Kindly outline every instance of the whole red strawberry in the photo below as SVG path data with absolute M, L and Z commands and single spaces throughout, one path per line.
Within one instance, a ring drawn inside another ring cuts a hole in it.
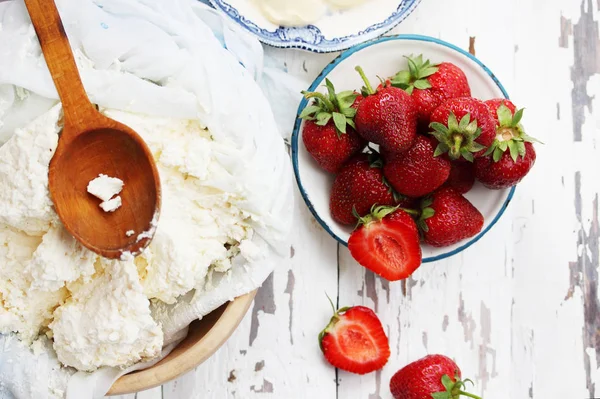
M 481 231 L 484 223 L 484 219 L 481 213 L 464 197 L 453 189 L 448 187 L 444 187 L 434 192 L 430 197 L 423 200 L 421 205 L 422 209 L 422 213 L 418 223 L 426 243 L 435 247 L 442 247 L 452 245 L 467 238 L 473 237 Z
M 450 175 L 451 165 L 449 160 L 444 156 L 435 156 L 434 152 L 436 147 L 435 139 L 418 135 L 412 147 L 406 152 L 402 154 L 383 152 L 385 162 L 383 171 L 387 180 L 394 189 L 401 194 L 414 198 L 421 197 L 432 192 L 444 184 Z
M 451 168 L 449 177 L 444 186 L 454 188 L 457 192 L 461 194 L 465 194 L 471 190 L 474 184 L 475 180 L 475 171 L 474 164 L 469 162 L 453 162 Z
M 480 100 L 468 97 L 461 97 L 447 100 L 434 110 L 431 116 L 431 133 L 439 142 L 436 153 L 447 153 L 451 160 L 456 160 L 462 158 L 472 162 L 474 158 L 482 156 L 487 148 L 492 145 L 495 137 L 495 121 L 487 105 Z
M 322 352 L 329 363 L 339 369 L 358 374 L 366 374 L 381 369 L 388 361 L 390 354 L 389 342 L 382 325 L 376 314 L 370 309 L 363 306 L 357 306 L 335 310 L 334 314 L 326 328 L 319 334 L 319 341 Z
M 418 115 L 418 121 L 420 125 L 429 125 L 431 113 L 446 100 L 458 97 L 471 97 L 471 92 L 466 75 L 459 67 L 449 62 L 445 62 L 438 64 L 433 64 L 428 60 L 423 61 L 423 55 L 415 57 L 406 57 L 408 60 L 408 70 L 404 70 L 397 73 L 391 80 L 391 84 L 395 87 L 401 88 L 411 95 L 415 102 Z
M 526 176 L 534 165 L 536 158 L 536 153 L 532 143 L 536 140 L 526 134 L 520 122 L 523 114 L 523 109 L 517 111 L 513 103 L 505 99 L 494 99 L 486 102 L 496 119 L 496 138 L 484 156 L 475 160 L 475 171 L 477 179 L 490 189 L 502 189 L 514 186 Z
M 422 264 L 422 254 L 417 226 L 411 216 L 405 210 L 383 206 L 374 208 L 370 214 L 360 219 L 360 225 L 351 235 L 348 243 L 348 247 L 353 257 L 358 263 L 389 281 L 395 281 L 408 278 Z
M 477 396 L 463 391 L 466 382 L 471 380 L 461 380 L 461 371 L 454 361 L 447 357 L 442 355 L 434 354 L 436 355 L 429 355 L 406 366 L 394 374 L 390 382 L 390 390 L 394 399 L 458 399 L 463 395 L 471 398 L 482 399 Z
M 497 99 L 486 100 L 485 103 L 488 107 L 493 116 L 496 120 L 498 125 L 498 119 L 497 110 L 503 105 L 507 106 L 513 115 L 517 110 L 516 106 L 509 100 L 504 98 L 495 98 Z
M 402 90 L 394 87 L 383 85 L 375 92 L 360 66 L 356 68 L 366 85 L 362 89 L 363 98 L 358 107 L 355 119 L 356 127 L 359 134 L 368 141 L 378 144 L 386 150 L 399 153 L 407 151 L 411 146 L 416 136 L 417 124 L 416 111 L 412 97 Z
M 357 224 L 357 216 L 363 216 L 369 213 L 373 205 L 395 205 L 401 198 L 394 194 L 393 190 L 385 183 L 382 167 L 382 163 L 377 154 L 367 154 L 363 153 L 355 156 L 343 167 L 335 178 L 330 195 L 330 211 L 333 219 L 342 224 L 353 225 Z
M 328 90 L 328 96 L 315 92 L 311 93 L 305 92 L 303 93 L 307 99 L 314 99 L 312 104 L 305 108 L 300 117 L 305 119 L 302 135 L 303 142 L 307 150 L 319 165 L 328 172 L 336 173 L 349 158 L 364 148 L 366 143 L 355 131 L 354 117 L 356 113 L 355 102 L 358 94 L 351 91 L 343 92 L 336 94 L 332 83 L 326 78 L 326 86 Z

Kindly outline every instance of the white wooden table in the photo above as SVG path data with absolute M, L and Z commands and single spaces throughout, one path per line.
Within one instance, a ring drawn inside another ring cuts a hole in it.
M 473 392 L 488 398 L 582 399 L 600 396 L 600 304 L 598 293 L 599 240 L 598 199 L 600 184 L 600 42 L 599 30 L 600 0 L 426 0 L 393 33 L 416 33 L 438 37 L 467 49 L 471 46 L 477 56 L 494 71 L 519 107 L 527 107 L 524 121 L 530 134 L 547 143 L 538 147 L 538 161 L 532 173 L 517 189 L 514 199 L 500 222 L 475 246 L 448 260 L 422 266 L 411 279 L 402 283 L 388 283 L 354 263 L 347 249 L 339 245 L 321 229 L 297 194 L 296 219 L 288 261 L 280 265 L 260 291 L 252 309 L 229 341 L 206 363 L 175 381 L 150 391 L 119 397 L 123 399 L 261 398 L 362 399 L 392 398 L 387 385 L 395 370 L 428 353 L 442 353 L 456 359 L 465 375 L 477 384 Z M 338 298 L 340 306 L 364 305 L 375 309 L 388 332 L 392 353 L 389 364 L 381 371 L 361 377 L 333 369 L 324 360 L 317 343 L 317 336 L 332 314 L 324 292 Z M 311 81 L 336 54 L 318 55 L 300 51 L 269 49 L 291 73 Z

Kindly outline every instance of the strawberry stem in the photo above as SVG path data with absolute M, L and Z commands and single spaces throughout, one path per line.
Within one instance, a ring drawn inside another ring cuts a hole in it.
M 463 136 L 461 135 L 455 135 L 454 138 L 454 144 L 452 149 L 452 153 L 457 157 L 461 156 L 460 155 L 461 146 L 463 142 Z
M 461 395 L 469 397 L 475 399 L 482 399 L 482 398 L 473 394 L 466 392 L 462 391 L 458 391 L 459 395 Z
M 332 300 L 326 292 L 326 296 L 329 301 L 330 304 L 332 308 L 334 314 L 338 313 L 337 312 L 335 305 L 334 305 Z
M 356 66 L 355 69 L 358 72 L 362 79 L 365 84 L 366 92 L 370 95 L 375 94 L 375 92 L 372 87 L 363 70 L 360 66 Z
M 329 112 L 331 112 L 335 111 L 335 107 L 333 103 L 323 94 L 318 92 L 307 92 L 303 91 L 302 93 L 306 99 L 317 98 L 323 102 L 327 108 Z
M 419 217 L 421 213 L 419 211 L 411 209 L 403 208 L 398 208 L 401 210 L 405 212 L 414 217 Z

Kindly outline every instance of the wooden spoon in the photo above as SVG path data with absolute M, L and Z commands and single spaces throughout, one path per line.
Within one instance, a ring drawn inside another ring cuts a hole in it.
M 86 247 L 104 257 L 114 259 L 138 254 L 151 242 L 160 210 L 161 192 L 159 175 L 151 152 L 140 136 L 130 128 L 102 115 L 89 100 L 84 89 L 59 13 L 53 0 L 25 0 L 26 5 L 63 107 L 64 125 L 55 154 L 49 167 L 49 191 L 57 213 L 66 229 Z M 102 173 L 123 180 L 122 206 L 113 213 L 104 212 L 99 206 L 100 200 L 87 193 L 87 184 Z

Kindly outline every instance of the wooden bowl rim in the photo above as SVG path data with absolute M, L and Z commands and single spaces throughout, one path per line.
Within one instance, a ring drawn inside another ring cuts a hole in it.
M 228 339 L 236 329 L 247 312 L 256 294 L 255 290 L 228 303 L 222 314 L 204 336 L 177 357 L 171 360 L 168 356 L 153 366 L 143 370 L 124 375 L 115 382 L 107 394 L 107 396 L 128 394 L 150 389 L 170 381 L 192 370 L 214 354 Z

